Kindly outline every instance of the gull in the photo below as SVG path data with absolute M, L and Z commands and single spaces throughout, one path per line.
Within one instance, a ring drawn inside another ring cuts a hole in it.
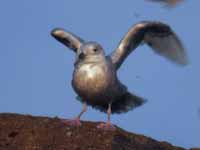
M 157 54 L 171 61 L 180 66 L 185 66 L 188 62 L 187 55 L 182 43 L 178 37 L 171 28 L 170 26 L 164 23 L 155 21 L 142 21 L 132 26 L 119 43 L 117 47 L 110 55 L 106 55 L 104 50 L 102 46 L 98 43 L 94 41 L 88 41 L 84 40 L 78 36 L 61 28 L 56 28 L 52 30 L 51 35 L 57 40 L 66 46 L 70 49 L 75 52 L 75 56 L 74 70 L 72 78 L 72 86 L 78 97 L 77 99 L 83 103 L 83 108 L 79 115 L 75 119 L 65 121 L 71 125 L 79 126 L 81 125 L 80 118 L 83 113 L 87 111 L 87 106 L 89 105 L 103 112 L 107 113 L 107 123 L 100 123 L 97 127 L 101 129 L 110 130 L 114 130 L 115 126 L 111 122 L 111 114 L 114 113 L 118 113 L 118 114 L 127 112 L 137 107 L 142 105 L 146 100 L 132 92 L 129 92 L 126 86 L 121 83 L 117 75 L 117 72 L 123 63 L 126 59 L 139 45 L 146 44 Z

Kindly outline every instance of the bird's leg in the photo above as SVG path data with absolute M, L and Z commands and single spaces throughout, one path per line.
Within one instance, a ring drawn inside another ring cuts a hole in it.
M 85 102 L 83 105 L 83 109 L 82 110 L 79 114 L 78 116 L 73 119 L 69 120 L 63 120 L 64 123 L 68 125 L 75 126 L 81 126 L 81 122 L 80 119 L 83 114 L 83 113 L 87 111 L 87 105 Z
M 84 112 L 85 113 L 87 110 L 87 104 L 85 102 L 83 105 L 83 109 L 82 110 L 76 118 L 78 118 L 80 121 L 80 119 Z
M 105 130 L 110 130 L 114 131 L 116 128 L 111 122 L 110 118 L 111 116 L 111 111 L 112 113 L 111 108 L 111 104 L 108 105 L 107 114 L 107 118 L 108 116 L 107 121 L 106 123 L 100 123 L 97 127 L 97 128 Z

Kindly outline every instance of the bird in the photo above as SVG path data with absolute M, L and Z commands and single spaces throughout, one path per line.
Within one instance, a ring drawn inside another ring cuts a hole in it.
M 124 36 L 119 43 L 116 49 L 110 54 L 106 55 L 104 50 L 102 46 L 97 42 L 93 41 L 88 41 L 84 40 L 78 36 L 73 33 L 66 30 L 62 28 L 56 28 L 51 31 L 51 35 L 58 41 L 66 46 L 75 53 L 75 58 L 74 69 L 72 79 L 72 86 L 78 97 L 77 99 L 82 102 L 83 108 L 79 115 L 73 119 L 65 121 L 71 125 L 80 126 L 81 124 L 80 118 L 87 110 L 88 105 L 102 112 L 107 113 L 107 121 L 98 124 L 97 128 L 105 130 L 115 130 L 116 126 L 111 123 L 111 114 L 117 113 L 115 114 L 125 113 L 137 107 L 142 105 L 146 102 L 145 98 L 138 96 L 134 93 L 129 91 L 126 85 L 123 84 L 119 79 L 117 73 L 123 63 L 127 58 L 135 49 L 141 45 L 146 44 L 157 54 L 169 60 L 175 64 L 179 66 L 184 66 L 188 64 L 188 59 L 185 48 L 176 33 L 172 30 L 170 26 L 165 23 L 157 21 L 140 21 L 132 26 Z
M 165 6 L 168 6 L 173 7 L 182 2 L 184 1 L 182 0 L 147 0 L 149 1 L 162 3 L 167 5 Z

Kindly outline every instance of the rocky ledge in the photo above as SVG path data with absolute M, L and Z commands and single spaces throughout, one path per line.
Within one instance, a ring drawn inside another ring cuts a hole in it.
M 91 122 L 83 121 L 81 127 L 72 127 L 62 123 L 61 119 L 57 118 L 41 117 L 36 117 L 28 115 L 23 115 L 6 113 L 2 113 L 0 116 L 0 150 L 183 150 L 184 148 L 171 145 L 170 143 L 157 141 L 151 138 L 136 134 L 127 132 L 117 127 L 117 131 L 104 131 L 96 128 L 97 124 L 96 122 Z

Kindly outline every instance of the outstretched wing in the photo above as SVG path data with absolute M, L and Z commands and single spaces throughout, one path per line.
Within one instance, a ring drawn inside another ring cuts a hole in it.
M 186 65 L 187 63 L 187 56 L 183 46 L 176 34 L 175 34 L 169 26 L 163 23 L 159 22 L 154 22 L 144 21 L 146 22 L 141 22 L 131 27 L 127 34 L 124 37 L 119 44 L 119 45 L 115 51 L 111 54 L 111 59 L 116 68 L 118 69 L 129 54 L 135 49 L 136 49 L 139 44 L 144 42 L 145 43 L 151 47 L 153 51 L 162 56 L 175 63 L 182 65 Z
M 52 30 L 51 35 L 57 40 L 66 46 L 71 49 L 75 52 L 77 52 L 81 45 L 84 41 L 79 37 L 75 35 L 72 33 L 68 32 L 63 29 L 59 28 L 56 28 Z

